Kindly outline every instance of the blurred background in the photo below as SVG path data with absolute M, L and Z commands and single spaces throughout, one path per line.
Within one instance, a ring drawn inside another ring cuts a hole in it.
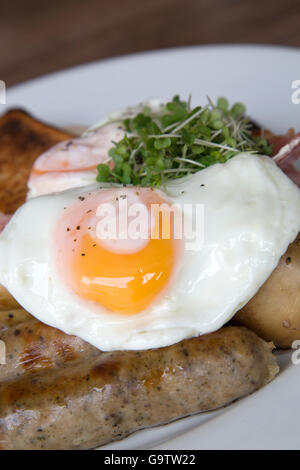
M 1 0 L 0 8 L 0 77 L 9 86 L 37 76 L 82 63 L 125 54 L 169 47 L 218 43 L 262 43 L 300 46 L 300 0 L 108 0 L 52 0 L 48 1 L 34 0 Z

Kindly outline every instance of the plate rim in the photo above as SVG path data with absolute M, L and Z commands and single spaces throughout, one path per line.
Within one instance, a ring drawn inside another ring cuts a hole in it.
M 19 88 L 52 78 L 58 78 L 62 75 L 78 71 L 80 69 L 109 64 L 148 57 L 153 57 L 179 53 L 186 51 L 189 52 L 199 50 L 199 51 L 224 49 L 232 51 L 239 49 L 251 50 L 259 50 L 267 52 L 277 52 L 282 53 L 287 52 L 300 54 L 300 47 L 296 46 L 279 45 L 275 44 L 259 43 L 255 44 L 247 43 L 228 43 L 224 44 L 218 43 L 212 43 L 212 44 L 180 46 L 170 47 L 158 49 L 153 49 L 145 51 L 129 53 L 106 58 L 98 59 L 59 69 L 46 74 L 42 74 L 11 86 L 7 87 L 6 92 L 10 94 L 15 91 L 19 91 Z

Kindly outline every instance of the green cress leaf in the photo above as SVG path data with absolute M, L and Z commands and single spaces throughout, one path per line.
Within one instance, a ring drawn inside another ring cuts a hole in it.
M 246 114 L 246 107 L 241 103 L 236 103 L 230 108 L 228 100 L 223 97 L 218 98 L 216 106 L 208 97 L 208 104 L 204 107 L 197 106 L 191 109 L 189 102 L 183 101 L 176 95 L 172 100 L 161 107 L 159 112 L 155 113 L 147 106 L 133 118 L 127 118 L 122 123 L 126 133 L 124 138 L 109 150 L 109 157 L 115 163 L 112 171 L 107 164 L 99 164 L 98 169 L 97 181 L 148 186 L 159 186 L 169 179 L 174 179 L 200 171 L 204 168 L 217 163 L 223 163 L 234 156 L 241 152 L 261 153 L 271 155 L 272 149 L 267 140 L 260 136 L 253 137 L 251 131 L 251 123 Z
M 155 149 L 159 150 L 167 148 L 171 146 L 171 139 L 167 137 L 167 138 L 156 139 L 154 143 L 154 145 Z
M 98 172 L 97 179 L 98 182 L 106 182 L 109 180 L 110 170 L 109 166 L 104 164 L 99 164 L 97 168 Z

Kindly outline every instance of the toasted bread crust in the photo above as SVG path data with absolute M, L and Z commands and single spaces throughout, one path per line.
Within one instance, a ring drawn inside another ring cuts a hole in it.
M 57 143 L 68 139 L 72 136 L 66 132 L 39 121 L 26 112 L 20 109 L 12 109 L 4 114 L 0 119 L 0 211 L 9 214 L 13 213 L 25 202 L 27 190 L 27 182 L 33 162 L 42 153 Z

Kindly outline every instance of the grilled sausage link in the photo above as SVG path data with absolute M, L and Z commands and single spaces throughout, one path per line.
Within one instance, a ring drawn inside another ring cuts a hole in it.
M 0 339 L 2 339 L 3 332 L 16 325 L 32 319 L 34 318 L 28 313 L 28 312 L 21 308 L 10 308 L 12 309 L 4 310 L 0 310 Z
M 5 342 L 6 349 L 7 365 L 0 367 L 0 381 L 7 380 L 11 381 L 24 374 L 49 369 L 54 369 L 75 361 L 86 360 L 95 356 L 99 356 L 99 350 L 83 340 L 75 336 L 67 335 L 56 329 L 48 326 L 35 319 L 28 314 L 27 321 L 25 316 L 27 312 L 20 310 L 10 313 L 15 316 L 11 319 L 15 322 L 5 330 L 0 333 L 0 339 Z M 22 312 L 24 317 L 22 322 L 16 320 L 22 320 Z M 2 313 L 4 312 L 0 312 L 0 321 Z
M 20 308 L 19 304 L 17 302 L 14 298 L 7 290 L 7 289 L 0 284 L 0 310 L 6 310 L 14 308 L 15 309 Z
M 81 359 L 58 364 L 40 371 L 28 372 L 11 380 L 1 379 L 1 371 L 7 366 L 0 366 L 0 449 L 89 449 L 122 438 L 139 429 L 168 422 L 184 416 L 221 407 L 258 389 L 271 380 L 278 372 L 277 362 L 271 351 L 272 346 L 259 338 L 252 332 L 242 327 L 226 327 L 214 333 L 186 340 L 168 347 L 142 351 L 128 351 L 104 353 L 100 352 L 95 356 L 82 354 Z

